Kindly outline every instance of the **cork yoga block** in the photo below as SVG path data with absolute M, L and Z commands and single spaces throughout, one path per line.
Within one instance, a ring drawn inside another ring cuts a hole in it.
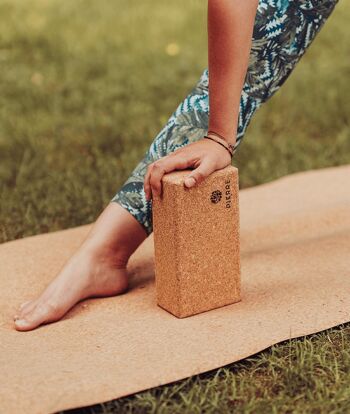
M 202 182 L 191 188 L 184 187 L 184 179 L 192 170 L 173 171 L 162 177 L 162 196 L 153 196 L 152 211 L 155 257 L 155 280 L 157 305 L 179 318 L 183 318 L 240 301 L 241 297 L 241 280 L 239 222 L 239 190 L 238 169 L 230 165 L 223 169 L 215 171 Z

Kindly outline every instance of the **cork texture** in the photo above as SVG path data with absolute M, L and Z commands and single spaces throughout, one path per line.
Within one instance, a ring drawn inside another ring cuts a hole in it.
M 293 174 L 265 184 L 241 190 L 239 196 L 241 253 L 242 301 L 186 318 L 178 318 L 157 306 L 154 275 L 154 242 L 152 234 L 141 244 L 130 259 L 128 266 L 131 282 L 129 292 L 116 297 L 90 299 L 80 302 L 60 322 L 45 325 L 33 331 L 19 333 L 14 329 L 12 317 L 18 305 L 25 301 L 36 298 L 60 269 L 63 264 L 80 245 L 90 229 L 89 225 L 13 241 L 0 245 L 0 413 L 13 414 L 23 413 L 42 414 L 104 402 L 172 382 L 238 361 L 281 341 L 317 332 L 350 321 L 350 214 L 350 165 Z
M 155 277 L 157 304 L 179 318 L 186 317 L 240 301 L 241 295 L 239 227 L 239 188 L 238 169 L 230 165 L 213 173 L 197 186 L 190 188 L 185 187 L 184 180 L 192 170 L 175 171 L 162 176 L 162 196 L 153 198 L 153 223 L 155 258 Z

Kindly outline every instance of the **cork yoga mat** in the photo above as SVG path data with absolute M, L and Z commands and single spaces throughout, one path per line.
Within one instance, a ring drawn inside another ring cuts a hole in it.
M 16 332 L 12 324 L 12 315 L 17 305 L 36 296 L 47 284 L 89 231 L 89 225 L 6 243 L 0 246 L 0 413 L 51 413 L 59 410 L 90 405 L 124 396 L 210 370 L 244 358 L 283 340 L 317 332 L 350 321 L 350 166 L 337 167 L 293 174 L 269 183 L 240 191 L 242 290 L 242 301 L 237 303 L 182 319 L 177 318 L 156 305 L 153 273 L 154 267 L 152 235 L 142 243 L 131 258 L 129 264 L 132 283 L 130 291 L 118 297 L 91 299 L 81 302 L 60 321 L 29 332 Z

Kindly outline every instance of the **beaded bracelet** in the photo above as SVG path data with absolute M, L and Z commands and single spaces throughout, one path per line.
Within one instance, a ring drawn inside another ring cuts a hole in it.
M 206 135 L 203 137 L 214 141 L 223 146 L 230 154 L 231 158 L 233 157 L 234 146 L 231 144 L 227 142 L 227 140 L 218 134 L 213 132 L 208 132 L 208 135 Z M 216 140 L 212 137 L 208 137 L 209 133 L 215 135 Z M 222 143 L 221 140 L 225 142 L 225 144 Z M 220 141 L 217 140 L 219 139 Z

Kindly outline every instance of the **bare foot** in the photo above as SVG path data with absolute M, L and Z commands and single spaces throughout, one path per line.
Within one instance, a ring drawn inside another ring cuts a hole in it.
M 77 302 L 90 297 L 102 297 L 118 295 L 128 290 L 128 277 L 126 268 L 129 257 L 136 248 L 146 237 L 145 231 L 132 215 L 116 203 L 110 203 L 97 220 L 87 238 L 78 250 L 68 261 L 56 277 L 43 292 L 38 299 L 23 303 L 14 318 L 16 330 L 25 331 L 34 329 L 40 325 L 56 321 L 63 317 Z
M 78 302 L 89 297 L 112 296 L 125 292 L 128 287 L 128 281 L 126 267 L 126 263 L 118 263 L 112 254 L 93 252 L 87 252 L 83 250 L 74 255 L 67 263 L 58 275 L 45 290 L 38 299 L 24 303 L 15 317 L 15 329 L 22 331 L 32 330 L 42 324 L 57 321 L 70 309 Z

